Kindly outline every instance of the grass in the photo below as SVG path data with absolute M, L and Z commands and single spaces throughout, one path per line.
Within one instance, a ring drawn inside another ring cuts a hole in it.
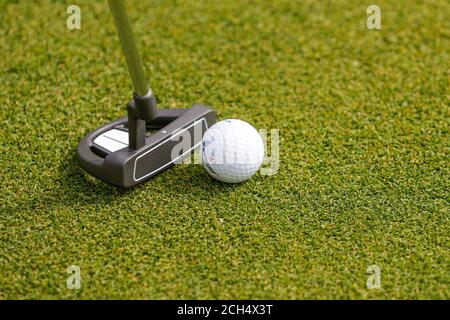
M 0 190 L 0 299 L 75 299 L 106 298 L 173 299 L 255 298 L 270 299 L 450 299 L 449 252 L 450 209 L 449 204 L 449 118 L 450 4 L 446 1 L 376 1 L 382 12 L 382 30 L 366 29 L 368 1 L 218 1 L 127 1 L 147 75 L 161 107 L 187 107 L 197 101 L 214 106 L 219 118 L 241 118 L 259 128 L 280 129 L 280 170 L 275 176 L 257 176 L 243 184 L 230 186 L 212 180 L 199 165 L 177 166 L 138 187 L 123 192 L 87 176 L 76 162 L 76 145 L 85 133 L 124 114 L 124 106 L 130 96 L 131 86 L 106 1 L 77 1 L 82 11 L 82 30 L 66 30 L 66 8 L 74 1 L 2 1 L 0 5 Z M 66 289 L 67 266 L 81 266 L 82 290 Z M 381 268 L 381 290 L 366 289 L 367 267 L 374 264 Z

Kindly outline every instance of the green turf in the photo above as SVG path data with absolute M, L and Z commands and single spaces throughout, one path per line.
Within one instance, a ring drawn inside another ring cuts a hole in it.
M 450 4 L 446 1 L 375 1 L 382 9 L 382 31 L 369 31 L 366 27 L 368 1 L 222 1 L 126 1 L 149 80 L 161 106 L 187 107 L 194 102 L 203 102 L 216 108 L 219 118 L 241 118 L 260 128 L 280 128 L 280 171 L 271 177 L 258 175 L 247 183 L 231 186 L 212 181 L 199 165 L 178 166 L 135 188 L 124 192 L 88 177 L 76 163 L 76 145 L 85 133 L 124 114 L 132 88 L 106 1 L 76 1 L 82 9 L 82 31 L 66 30 L 66 7 L 75 1 L 0 1 L 0 173 L 1 191 L 0 214 L 0 298 L 187 298 L 339 298 L 362 299 L 450 298 L 449 118 Z M 66 267 L 79 264 L 82 274 L 82 290 L 66 289 Z M 366 289 L 367 266 L 375 264 L 382 268 L 381 290 Z

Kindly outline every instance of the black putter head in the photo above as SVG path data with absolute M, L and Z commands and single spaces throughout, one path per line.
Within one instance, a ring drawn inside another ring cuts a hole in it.
M 195 104 L 189 109 L 164 109 L 158 110 L 153 107 L 154 98 L 150 94 L 146 97 L 135 97 L 128 105 L 128 117 L 124 117 L 103 126 L 86 135 L 79 143 L 77 152 L 80 165 L 89 173 L 107 183 L 123 187 L 130 187 L 148 179 L 170 167 L 188 155 L 201 144 L 202 136 L 208 128 L 217 121 L 214 111 L 203 105 Z M 150 130 L 159 130 L 152 134 L 146 134 Z M 140 110 L 147 110 L 148 116 L 144 113 Z M 137 104 L 141 105 L 140 109 L 135 108 Z M 148 108 L 142 108 L 147 102 Z
M 169 167 L 189 154 L 200 144 L 204 133 L 217 120 L 214 111 L 205 106 L 195 104 L 189 109 L 167 109 L 157 110 L 156 101 L 146 81 L 141 61 L 138 53 L 130 23 L 122 0 L 108 0 L 111 12 L 114 18 L 120 41 L 134 88 L 133 98 L 127 106 L 128 116 L 107 124 L 88 134 L 80 141 L 77 151 L 80 164 L 88 173 L 110 184 L 123 187 L 130 187 L 148 179 Z M 148 129 L 157 131 L 152 134 L 147 134 Z

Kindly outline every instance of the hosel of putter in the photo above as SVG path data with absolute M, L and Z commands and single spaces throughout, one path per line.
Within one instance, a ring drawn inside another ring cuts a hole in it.
M 149 90 L 146 96 L 140 96 L 135 93 L 133 95 L 133 100 L 131 100 L 127 107 L 128 113 L 128 122 L 129 144 L 129 149 L 137 150 L 145 146 L 146 121 L 152 121 L 156 116 L 157 109 L 156 108 L 156 101 L 153 95 L 151 90 Z

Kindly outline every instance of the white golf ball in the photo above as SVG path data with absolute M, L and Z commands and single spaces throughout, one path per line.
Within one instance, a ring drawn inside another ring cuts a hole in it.
M 264 157 L 264 147 L 262 139 L 257 130 L 252 126 L 246 122 L 235 119 L 226 119 L 215 124 L 207 130 L 203 138 L 200 153 L 203 166 L 208 173 L 214 178 L 220 181 L 228 183 L 237 183 L 245 181 L 254 175 L 260 167 Z

